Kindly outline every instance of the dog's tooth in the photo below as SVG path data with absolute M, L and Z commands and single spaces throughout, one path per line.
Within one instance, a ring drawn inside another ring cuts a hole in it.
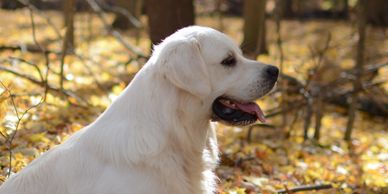
M 224 104 L 229 105 L 231 104 L 229 100 L 225 99 L 223 99 L 219 101 Z

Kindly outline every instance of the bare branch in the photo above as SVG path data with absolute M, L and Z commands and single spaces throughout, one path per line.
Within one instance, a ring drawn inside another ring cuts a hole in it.
M 99 2 L 102 8 L 108 11 L 115 12 L 113 13 L 118 13 L 126 17 L 131 24 L 135 27 L 138 28 L 142 28 L 143 26 L 141 22 L 129 11 L 128 10 L 118 6 L 113 5 L 109 5 L 105 2 L 103 1 L 101 1 Z
M 32 4 L 31 4 L 29 0 L 17 0 L 17 1 L 26 6 L 30 9 L 28 10 L 35 11 L 37 13 L 46 20 L 46 21 L 52 28 L 59 39 L 62 39 L 62 36 L 59 30 L 54 24 L 51 20 L 50 18 L 45 15 L 37 8 Z
M 36 34 L 36 29 L 34 19 L 33 11 L 33 7 L 28 6 L 29 11 L 30 15 L 31 26 L 32 30 L 32 34 L 34 43 L 39 47 L 45 59 L 46 71 L 45 77 L 43 78 L 42 74 L 39 67 L 36 64 L 35 67 L 40 73 L 41 79 L 44 84 L 45 89 L 42 101 L 45 101 L 47 95 L 48 89 L 48 77 L 50 68 L 50 64 L 48 54 L 46 51 L 46 49 L 37 41 Z M 52 21 L 48 20 L 46 21 L 50 22 Z M 60 35 L 59 33 L 59 37 L 61 37 Z M 54 24 L 53 27 L 55 28 Z
M 46 97 L 46 93 L 41 97 L 40 101 L 36 104 L 31 106 L 25 110 L 24 110 L 20 115 L 15 102 L 15 97 L 9 88 L 0 80 L 0 83 L 9 94 L 11 101 L 13 107 L 18 120 L 17 120 L 15 128 L 12 134 L 11 135 L 6 137 L 2 132 L 1 135 L 7 138 L 6 139 L 7 146 L 9 157 L 9 167 L 7 176 L 9 177 L 11 175 L 12 169 L 12 144 L 15 137 L 18 131 L 20 125 L 25 115 L 31 110 L 38 107 L 39 106 L 45 101 Z
M 12 60 L 8 62 L 17 61 L 18 61 L 29 65 L 35 68 L 38 73 L 41 80 L 43 83 L 45 80 L 45 78 L 44 78 L 41 70 L 37 64 L 33 63 L 22 58 L 14 57 L 9 57 L 10 60 Z
M 334 187 L 330 184 L 321 184 L 319 185 L 308 185 L 295 187 L 290 189 L 288 188 L 282 190 L 278 190 L 277 193 L 280 194 L 285 194 L 298 192 L 303 191 L 319 190 L 330 189 Z
M 47 83 L 43 82 L 41 82 L 33 77 L 29 75 L 18 72 L 10 68 L 2 66 L 0 66 L 0 70 L 13 74 L 19 77 L 29 81 L 37 85 L 41 86 L 46 87 L 48 91 L 52 91 L 56 93 L 57 94 L 63 94 L 67 97 L 72 97 L 76 99 L 80 102 L 88 104 L 87 103 L 87 102 L 80 97 L 78 96 L 74 93 L 68 90 L 57 88 Z
M 47 23 L 52 28 L 59 39 L 62 39 L 62 36 L 59 30 L 54 24 L 55 23 L 51 21 L 51 19 L 44 14 L 42 13 L 44 12 L 39 11 L 39 9 L 34 6 L 29 0 L 16 0 L 25 6 L 30 10 L 34 11 L 40 15 L 38 16 L 40 16 L 45 19 Z
M 35 45 L 25 45 L 21 44 L 23 45 L 4 45 L 0 46 L 0 50 L 10 50 L 15 51 L 19 50 L 23 52 L 29 51 L 27 52 L 35 53 L 44 52 L 49 54 L 50 53 L 55 53 L 57 54 L 61 52 L 58 52 L 49 50 L 45 50 L 43 51 L 42 49 Z
M 98 4 L 95 0 L 86 0 L 91 7 L 98 16 L 102 22 L 106 31 L 116 38 L 126 49 L 133 53 L 137 55 L 137 57 L 143 58 L 147 58 L 147 56 L 141 51 L 137 48 L 126 42 L 121 34 L 117 31 L 112 29 L 112 28 L 109 24 L 102 10 Z

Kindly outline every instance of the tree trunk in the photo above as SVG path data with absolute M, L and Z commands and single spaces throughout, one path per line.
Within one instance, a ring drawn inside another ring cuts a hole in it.
M 342 10 L 343 14 L 345 18 L 349 18 L 349 4 L 348 0 L 343 0 L 342 5 L 343 3 L 342 7 L 343 5 Z
M 321 98 L 321 94 L 319 94 L 315 100 L 316 101 L 315 104 L 316 108 L 315 109 L 315 124 L 314 139 L 317 141 L 319 141 L 320 137 L 320 133 L 321 129 L 323 115 L 324 109 L 323 111 L 324 107 L 323 102 Z
M 74 14 L 76 6 L 76 0 L 66 0 L 68 1 L 64 1 L 64 9 L 63 7 L 64 15 L 64 22 L 66 29 L 65 36 L 63 40 L 62 49 L 61 61 L 60 70 L 60 85 L 61 89 L 64 89 L 64 72 L 65 58 L 68 52 L 69 51 L 73 51 L 74 49 Z
M 244 3 L 244 38 L 243 42 L 241 46 L 244 53 L 251 57 L 255 58 L 259 54 L 268 52 L 266 47 L 265 32 L 266 34 L 265 21 L 265 14 L 266 0 L 245 0 Z
M 280 13 L 279 13 L 282 18 L 289 18 L 294 16 L 293 5 L 293 0 L 283 0 L 279 2 L 279 7 L 280 5 L 279 9 Z
M 366 4 L 367 14 L 366 12 L 367 21 L 372 24 L 385 26 L 388 25 L 388 1 L 386 0 L 368 0 L 368 3 Z
M 70 49 L 73 49 L 74 47 L 74 15 L 76 4 L 75 0 L 65 0 L 67 1 L 62 1 L 64 2 L 63 6 L 64 16 L 64 25 L 66 28 L 66 47 Z
M 116 5 L 121 8 L 123 8 L 123 11 L 125 11 L 125 13 L 117 13 L 112 25 L 115 28 L 124 30 L 133 28 L 138 26 L 131 21 L 130 17 L 134 17 L 136 20 L 140 20 L 142 4 L 142 0 L 116 0 Z
M 367 0 L 360 0 L 358 6 L 358 35 L 359 37 L 357 49 L 356 64 L 354 68 L 354 76 L 355 78 L 353 84 L 353 90 L 358 91 L 362 90 L 362 82 L 361 78 L 363 73 L 364 57 L 365 44 L 366 30 L 366 16 L 367 16 L 366 12 Z M 348 112 L 349 113 L 349 117 L 346 130 L 345 133 L 344 139 L 348 141 L 351 140 L 351 136 L 354 124 L 355 118 L 355 114 L 357 103 L 356 104 L 357 100 L 358 97 L 357 92 L 353 92 L 355 93 L 351 96 L 350 104 Z
M 146 12 L 148 16 L 149 31 L 150 37 L 152 44 L 157 44 L 161 42 L 165 38 L 179 29 L 183 27 L 189 26 L 194 24 L 195 20 L 194 15 L 194 6 L 192 0 L 182 0 L 178 1 L 172 0 L 146 0 Z

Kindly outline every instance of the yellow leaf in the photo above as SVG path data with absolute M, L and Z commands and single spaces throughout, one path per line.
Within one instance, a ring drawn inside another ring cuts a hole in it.
M 44 131 L 43 133 L 33 134 L 28 138 L 30 142 L 36 143 L 37 142 L 42 142 L 47 143 L 51 141 L 45 136 L 46 134 Z
M 245 188 L 236 188 L 231 191 L 229 191 L 229 194 L 245 194 L 246 192 L 245 193 Z

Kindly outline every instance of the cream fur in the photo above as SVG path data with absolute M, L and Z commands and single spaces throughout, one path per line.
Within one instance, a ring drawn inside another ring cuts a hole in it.
M 213 171 L 218 161 L 218 151 L 216 135 L 214 129 L 210 127 L 211 105 L 216 97 L 226 94 L 240 100 L 253 100 L 262 94 L 260 78 L 262 67 L 260 63 L 243 58 L 238 47 L 226 35 L 209 28 L 193 26 L 181 30 L 172 35 L 156 47 L 151 58 L 122 93 L 104 113 L 94 122 L 73 135 L 70 139 L 39 157 L 20 172 L 10 177 L 0 188 L 0 194 L 125 194 L 129 193 L 140 194 L 187 194 L 214 193 L 216 188 L 216 178 Z M 238 60 L 237 68 L 227 69 L 218 63 L 231 52 L 235 54 Z

